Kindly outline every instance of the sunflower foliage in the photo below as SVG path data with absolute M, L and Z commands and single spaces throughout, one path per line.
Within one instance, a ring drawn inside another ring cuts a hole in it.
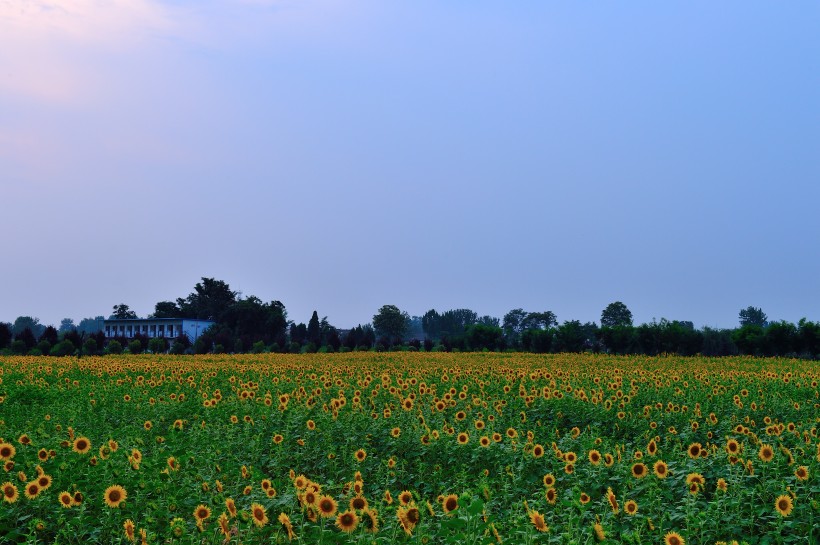
M 3 357 L 0 362 L 0 543 L 200 543 L 476 543 L 773 544 L 820 543 L 820 462 L 818 370 L 811 362 L 781 359 L 616 356 L 581 354 L 404 353 L 202 355 L 198 356 L 126 355 L 81 358 Z

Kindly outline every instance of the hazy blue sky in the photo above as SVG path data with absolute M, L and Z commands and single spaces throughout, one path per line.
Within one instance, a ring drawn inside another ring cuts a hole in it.
M 244 294 L 283 301 L 292 320 L 307 322 L 314 309 L 341 328 L 368 322 L 382 304 L 394 304 L 413 315 L 462 307 L 499 317 L 512 308 L 554 311 L 560 319 L 598 320 L 606 304 L 621 299 L 640 323 L 663 317 L 714 326 L 735 326 L 740 308 L 759 305 L 773 319 L 820 318 L 820 2 L 666 2 L 194 0 L 1 0 L 0 8 L 0 321 L 32 314 L 46 324 L 110 313 L 112 305 L 126 303 L 144 317 L 156 302 L 186 296 L 203 275 L 223 280 Z

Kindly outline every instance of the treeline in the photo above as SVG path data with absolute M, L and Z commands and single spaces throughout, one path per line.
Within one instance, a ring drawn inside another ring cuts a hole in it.
M 0 354 L 19 354 L 64 356 L 152 352 L 182 354 L 269 352 L 294 353 L 403 350 L 412 351 L 522 351 L 538 353 L 583 352 L 654 355 L 663 354 L 718 356 L 742 355 L 820 358 L 820 324 L 803 319 L 796 324 L 783 321 L 769 322 L 762 309 L 750 306 L 739 311 L 739 326 L 733 329 L 695 328 L 691 322 L 664 319 L 634 326 L 630 310 L 621 302 L 610 303 L 602 312 L 600 323 L 571 320 L 560 322 L 554 312 L 513 309 L 502 317 L 480 316 L 470 309 L 453 309 L 442 312 L 432 309 L 421 316 L 412 316 L 393 305 L 385 305 L 378 310 L 370 322 L 348 329 L 336 328 L 314 311 L 306 324 L 289 320 L 285 306 L 279 301 L 265 302 L 255 296 L 243 297 L 224 282 L 211 278 L 203 278 L 187 297 L 156 303 L 154 312 L 147 318 L 182 318 L 212 320 L 216 323 L 193 340 L 183 336 L 172 339 L 150 338 L 137 334 L 132 337 L 107 339 L 102 332 L 103 316 L 84 319 L 76 327 L 71 319 L 64 319 L 59 328 L 41 325 L 35 317 L 19 317 L 12 323 L 0 323 Z M 110 319 L 138 318 L 126 304 L 114 305 Z

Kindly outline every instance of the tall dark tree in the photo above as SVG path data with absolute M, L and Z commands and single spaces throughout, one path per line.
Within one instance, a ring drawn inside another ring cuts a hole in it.
M 99 315 L 94 318 L 86 318 L 82 319 L 77 327 L 77 330 L 82 333 L 91 334 L 101 332 L 103 328 L 104 316 Z M 98 342 L 98 346 L 102 346 L 103 343 Z
M 521 334 L 524 331 L 522 327 L 528 313 L 521 308 L 510 310 L 505 316 L 504 315 L 502 326 L 509 345 L 516 347 L 520 346 Z
M 109 319 L 115 319 L 119 320 L 124 319 L 133 319 L 137 318 L 137 314 L 126 304 L 113 305 L 113 312 Z
M 434 308 L 426 312 L 421 318 L 422 328 L 426 337 L 430 339 L 438 339 L 441 335 L 441 316 Z
M 761 308 L 750 306 L 739 311 L 739 319 L 741 327 L 749 325 L 753 325 L 763 327 L 767 326 L 767 317 Z
M 0 322 L 0 349 L 7 348 L 10 344 L 13 337 L 12 332 L 11 324 Z
M 23 341 L 26 351 L 30 350 L 32 348 L 36 345 L 37 341 L 35 336 L 31 329 L 31 328 L 26 327 L 23 331 L 15 335 L 14 338 L 15 341 Z
M 26 329 L 30 329 L 31 333 L 36 337 L 40 337 L 45 329 L 45 325 L 41 324 L 38 318 L 27 316 L 19 316 L 15 321 L 12 327 L 12 333 L 15 335 L 22 333 Z
M 45 329 L 41 335 L 39 336 L 38 341 L 46 341 L 53 346 L 59 342 L 59 335 L 57 329 L 50 325 L 45 328 Z
M 557 325 L 557 316 L 551 311 L 546 311 L 542 312 L 531 312 L 526 314 L 520 324 L 521 332 L 532 329 L 539 329 L 544 330 Z
M 238 294 L 230 289 L 229 285 L 223 281 L 210 278 L 203 277 L 201 282 L 196 284 L 193 292 L 184 299 L 177 299 L 176 303 L 185 317 L 206 320 L 222 321 L 223 316 L 236 301 Z
M 164 318 L 182 318 L 184 317 L 180 308 L 175 302 L 169 301 L 162 301 L 155 304 L 155 309 L 150 317 L 159 319 Z
M 395 305 L 383 305 L 373 317 L 373 326 L 378 337 L 384 337 L 390 340 L 391 343 L 400 342 L 407 328 L 409 319 L 409 315 L 405 312 L 400 311 Z
M 63 318 L 61 322 L 59 329 L 59 333 L 64 333 L 76 328 L 73 319 L 69 318 Z
M 633 317 L 631 312 L 624 303 L 617 301 L 612 303 L 611 303 L 602 311 L 601 320 L 601 327 L 633 326 Z
M 310 319 L 307 326 L 307 337 L 306 339 L 308 343 L 312 343 L 317 347 L 321 346 L 321 332 L 320 323 L 317 311 L 314 310 Z

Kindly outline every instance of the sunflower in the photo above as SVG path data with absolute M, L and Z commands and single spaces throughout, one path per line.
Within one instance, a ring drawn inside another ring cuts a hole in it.
M 624 512 L 630 515 L 635 515 L 638 510 L 638 503 L 633 500 L 627 500 L 624 505 Z
M 286 531 L 288 536 L 288 540 L 291 541 L 296 537 L 293 531 L 293 527 L 288 515 L 283 512 L 281 512 L 278 518 L 278 520 L 282 525 Z
M 781 495 L 776 499 L 775 503 L 775 507 L 777 511 L 781 516 L 785 517 L 789 515 L 792 511 L 793 507 L 793 502 L 791 496 L 787 495 Z
M 14 484 L 8 481 L 0 485 L 0 489 L 2 492 L 3 500 L 8 503 L 15 503 L 19 497 L 19 493 L 17 488 Z
M 480 440 L 479 438 L 479 443 L 481 447 L 487 448 L 491 444 L 491 440 L 489 437 L 485 436 L 481 436 Z
M 693 472 L 693 473 L 688 474 L 686 478 L 686 482 L 688 485 L 693 483 L 698 485 L 699 487 L 703 487 L 705 484 L 705 480 L 702 474 Z
M 355 452 L 354 456 L 357 462 L 362 462 L 366 459 L 367 455 L 366 451 L 363 449 L 359 449 Z
M 689 457 L 693 459 L 697 459 L 700 455 L 702 448 L 701 443 L 695 442 L 689 445 L 687 449 L 687 453 Z
M 443 498 L 442 504 L 442 508 L 446 515 L 458 509 L 458 496 L 454 494 L 449 494 Z
M 336 514 L 337 510 L 337 502 L 332 497 L 327 495 L 323 495 L 318 499 L 317 506 L 319 513 L 323 518 L 327 518 L 331 517 Z
M 220 528 L 220 531 L 225 538 L 228 539 L 231 537 L 231 532 L 230 528 L 228 515 L 224 512 L 220 514 L 217 520 Z
M 668 476 L 668 467 L 666 463 L 662 460 L 657 460 L 653 466 L 653 471 L 657 478 L 663 479 Z
M 604 462 L 607 467 L 611 467 L 614 464 L 615 460 L 613 456 L 609 453 L 604 454 Z
M 118 508 L 122 502 L 126 500 L 127 496 L 127 492 L 121 485 L 112 485 L 107 488 L 104 493 L 104 501 L 107 506 L 111 508 Z
M 0 445 L 0 459 L 5 460 L 9 460 L 15 456 L 16 452 L 16 448 L 11 444 L 3 441 Z
M 739 453 L 740 449 L 740 446 L 739 442 L 732 438 L 727 440 L 725 448 L 726 452 L 731 455 L 735 455 Z
M 502 441 L 503 437 L 500 433 L 496 432 L 495 431 L 492 435 L 492 441 L 498 443 Z M 820 456 L 820 454 L 817 455 Z
M 718 478 L 716 482 L 716 487 L 718 491 L 724 492 L 728 489 L 728 485 L 726 480 L 722 478 Z
M 79 491 L 75 491 L 72 496 L 72 503 L 74 506 L 78 506 L 82 504 L 84 498 L 83 494 Z
M 549 529 L 545 521 L 544 516 L 537 511 L 529 511 L 529 517 L 532 524 L 533 524 L 537 531 L 542 532 L 547 532 Z
M 556 503 L 557 499 L 557 493 L 555 489 L 553 488 L 548 488 L 545 494 L 546 501 L 550 504 L 554 505 Z
M 237 509 L 234 500 L 231 498 L 227 498 L 225 501 L 225 505 L 231 518 L 235 518 L 237 514 Z
M 553 474 L 549 473 L 544 475 L 543 479 L 543 483 L 547 488 L 551 488 L 555 486 L 556 480 Z
M 619 511 L 619 506 L 617 502 L 617 498 L 611 488 L 607 488 L 607 499 L 613 512 L 613 513 L 617 514 Z
M 252 503 L 251 508 L 251 513 L 253 522 L 256 526 L 260 528 L 267 524 L 269 520 L 267 516 L 265 508 L 261 505 L 257 503 Z
M 809 476 L 808 466 L 799 466 L 795 472 L 795 477 L 799 480 L 804 481 L 808 480 Z
M 355 495 L 357 496 L 352 497 L 349 504 L 351 510 L 360 511 L 365 511 L 368 507 L 368 501 L 364 497 L 360 495 Z
M 172 456 L 167 458 L 166 462 L 169 470 L 174 471 L 178 471 L 180 468 L 179 464 L 175 457 Z
M 91 443 L 89 439 L 81 436 L 75 439 L 72 446 L 73 451 L 79 454 L 85 454 L 90 451 L 91 447 Z
M 648 443 L 646 448 L 647 452 L 650 456 L 654 456 L 657 452 L 657 444 L 654 439 Z
M 37 478 L 37 483 L 40 487 L 42 491 L 47 490 L 51 486 L 52 482 L 52 477 L 46 474 L 42 474 Z
M 126 519 L 123 524 L 123 527 L 126 539 L 131 542 L 135 542 L 136 539 L 135 534 L 135 525 L 132 519 Z
M 589 503 L 591 499 L 589 495 L 584 492 L 582 492 L 579 499 L 580 503 L 585 505 L 585 504 Z
M 405 490 L 399 494 L 398 498 L 401 505 L 404 506 L 409 505 L 413 501 L 413 497 L 411 491 Z
M 469 441 L 469 436 L 466 432 L 462 432 L 458 434 L 457 438 L 457 442 L 462 445 L 468 443 Z
M 349 510 L 338 514 L 335 521 L 335 525 L 343 532 L 350 533 L 354 531 L 358 524 L 359 520 L 354 510 Z
M 593 449 L 588 452 L 588 458 L 590 462 L 594 465 L 599 465 L 601 461 L 602 458 L 600 452 L 597 450 Z
M 376 534 L 379 528 L 378 523 L 378 515 L 377 511 L 368 508 L 363 511 L 361 520 L 366 532 Z
M 303 490 L 307 487 L 308 483 L 308 479 L 304 475 L 300 474 L 293 479 L 293 483 L 295 488 L 299 490 Z
M 605 534 L 603 526 L 599 523 L 596 523 L 593 527 L 593 528 L 596 538 L 599 542 L 604 541 L 606 537 Z
M 759 450 L 758 455 L 759 459 L 764 462 L 769 462 L 773 459 L 774 455 L 774 450 L 770 445 L 766 444 L 762 444 Z
M 640 462 L 638 462 L 632 466 L 631 470 L 633 477 L 637 478 L 641 478 L 645 477 L 648 473 L 648 469 L 646 465 Z
M 671 531 L 664 535 L 664 545 L 685 545 L 685 539 L 681 535 L 676 532 Z
M 537 444 L 535 445 L 534 445 L 532 453 L 534 458 L 539 458 L 543 457 L 544 453 L 544 448 L 541 444 Z
M 49 457 L 49 453 L 48 452 L 45 448 L 41 448 L 38 452 L 38 459 L 42 462 L 43 462 L 47 461 Z
M 25 485 L 24 493 L 27 499 L 32 500 L 36 498 L 40 494 L 41 490 L 37 482 L 33 481 Z
M 63 491 L 58 495 L 58 499 L 61 506 L 65 508 L 71 508 L 74 504 L 72 496 L 69 492 Z
M 203 504 L 199 504 L 193 511 L 193 515 L 197 522 L 198 527 L 200 525 L 211 516 L 211 509 Z

